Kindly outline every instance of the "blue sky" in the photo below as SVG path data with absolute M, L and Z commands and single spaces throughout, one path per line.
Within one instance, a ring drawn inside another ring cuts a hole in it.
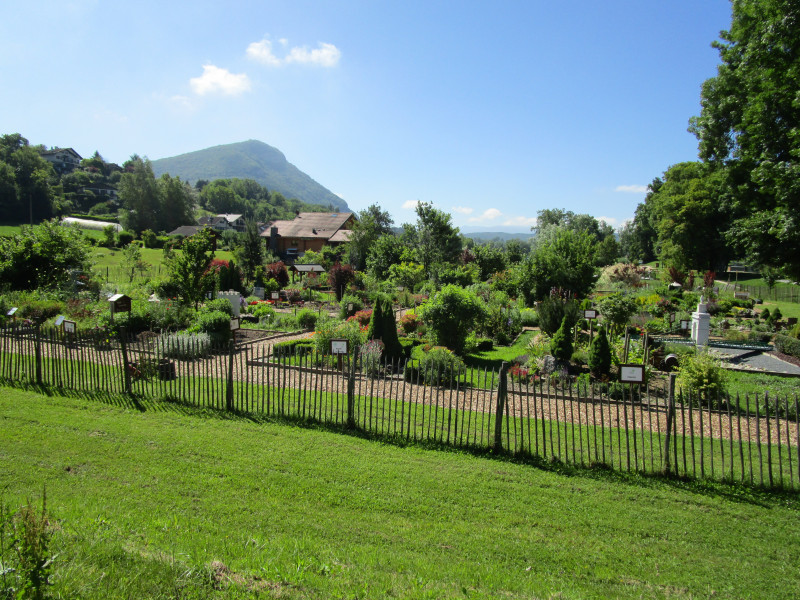
M 719 55 L 710 45 L 730 23 L 729 0 L 493 1 L 333 1 L 125 2 L 92 0 L 30 1 L 0 4 L 0 133 L 21 132 L 31 143 L 74 148 L 85 157 L 97 150 L 108 160 L 121 163 L 134 153 L 156 159 L 226 143 L 257 139 L 279 148 L 296 166 L 360 210 L 375 202 L 393 215 L 396 224 L 415 221 L 414 202 L 427 201 L 448 212 L 463 230 L 521 231 L 533 225 L 538 210 L 555 207 L 593 215 L 617 226 L 632 216 L 649 182 L 674 163 L 697 159 L 697 140 L 687 132 L 688 119 L 699 112 L 700 84 L 715 74 Z

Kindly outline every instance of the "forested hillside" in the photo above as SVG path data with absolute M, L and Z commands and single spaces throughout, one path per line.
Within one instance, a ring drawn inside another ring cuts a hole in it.
M 309 204 L 314 204 L 340 211 L 349 211 L 346 202 L 325 188 L 289 162 L 279 150 L 260 141 L 249 140 L 244 142 L 218 146 L 181 155 L 152 161 L 153 170 L 157 177 L 166 173 L 192 183 L 202 180 L 227 179 L 233 178 L 252 179 L 272 191 L 276 191 L 288 198 L 295 198 Z

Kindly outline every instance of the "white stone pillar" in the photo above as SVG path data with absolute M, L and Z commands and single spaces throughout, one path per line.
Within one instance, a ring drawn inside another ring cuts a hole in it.
M 710 320 L 711 316 L 707 311 L 707 304 L 702 295 L 697 309 L 692 315 L 691 337 L 697 346 L 707 346 L 710 334 Z
M 223 298 L 229 301 L 231 305 L 234 319 L 240 317 L 241 298 L 242 298 L 238 291 L 231 290 L 226 291 L 221 291 L 217 292 L 217 299 Z

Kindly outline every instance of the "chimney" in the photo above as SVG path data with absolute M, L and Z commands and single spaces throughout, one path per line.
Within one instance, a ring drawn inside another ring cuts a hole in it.
M 278 231 L 277 227 L 271 227 L 270 229 L 269 246 L 270 250 L 275 253 L 277 249 L 277 245 Z

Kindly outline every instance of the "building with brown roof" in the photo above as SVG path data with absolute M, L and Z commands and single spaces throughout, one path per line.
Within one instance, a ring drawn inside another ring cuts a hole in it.
M 292 220 L 280 220 L 272 222 L 260 235 L 265 238 L 267 248 L 283 258 L 290 260 L 309 250 L 318 252 L 325 246 L 335 246 L 347 242 L 356 219 L 353 213 L 306 212 L 300 213 Z

